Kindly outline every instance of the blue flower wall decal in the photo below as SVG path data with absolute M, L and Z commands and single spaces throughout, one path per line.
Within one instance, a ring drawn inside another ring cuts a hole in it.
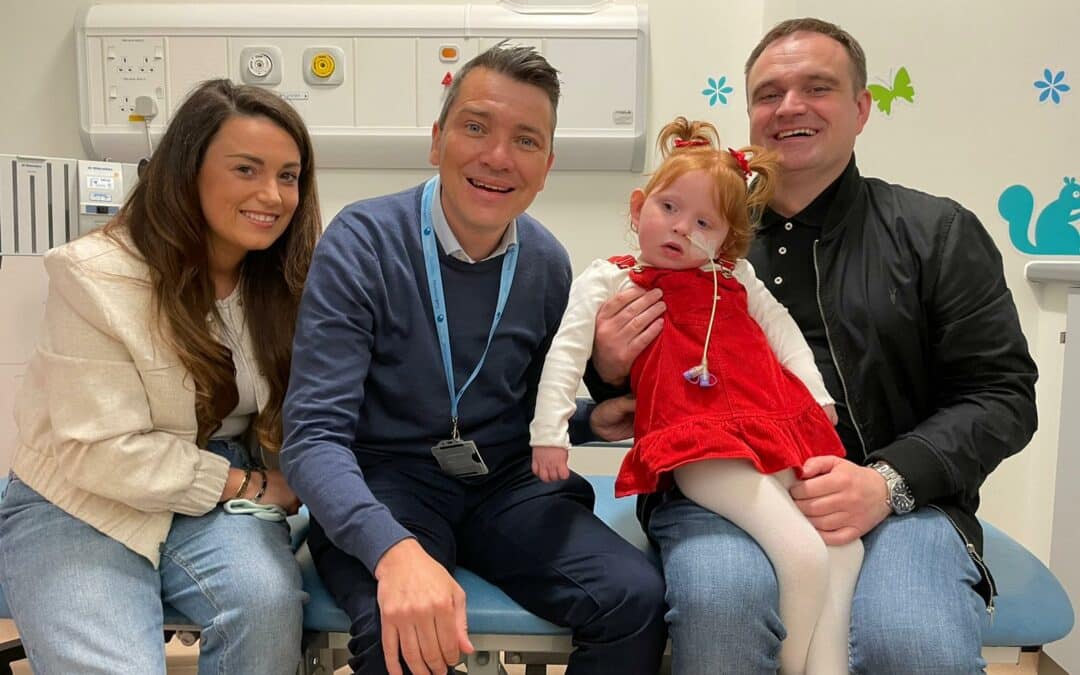
M 1048 67 L 1044 71 L 1044 80 L 1034 82 L 1034 86 L 1041 91 L 1039 98 L 1040 103 L 1051 99 L 1055 105 L 1061 103 L 1061 94 L 1068 91 L 1072 88 L 1064 83 L 1065 71 L 1060 71 L 1055 74 Z
M 733 87 L 726 84 L 726 76 L 721 76 L 718 80 L 711 77 L 707 78 L 708 86 L 701 93 L 708 98 L 710 107 L 715 106 L 718 101 L 725 106 L 728 102 L 726 95 L 733 93 Z

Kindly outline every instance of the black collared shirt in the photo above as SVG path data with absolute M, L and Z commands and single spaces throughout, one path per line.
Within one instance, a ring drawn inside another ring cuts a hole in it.
M 850 204 L 836 203 L 844 181 L 856 175 L 854 155 L 843 173 L 804 209 L 790 218 L 785 218 L 771 209 L 766 209 L 752 249 L 748 257 L 757 275 L 780 302 L 787 307 L 811 348 L 827 389 L 835 400 L 839 420 L 837 431 L 847 451 L 848 459 L 861 464 L 864 458 L 863 448 L 851 419 L 841 381 L 830 350 L 817 293 L 818 287 L 814 259 L 814 244 L 822 235 L 823 230 L 840 218 Z M 847 199 L 852 192 L 848 190 L 843 192 Z

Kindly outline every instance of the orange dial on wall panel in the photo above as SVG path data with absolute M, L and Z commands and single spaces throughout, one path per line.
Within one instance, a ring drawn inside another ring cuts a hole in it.
M 460 49 L 455 45 L 441 45 L 439 51 L 439 57 L 442 62 L 457 62 L 460 56 Z

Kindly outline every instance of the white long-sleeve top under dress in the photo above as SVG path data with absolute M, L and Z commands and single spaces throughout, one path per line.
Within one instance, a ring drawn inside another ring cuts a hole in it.
M 569 420 L 576 409 L 576 394 L 592 348 L 597 314 L 603 303 L 631 284 L 630 268 L 622 268 L 609 260 L 597 259 L 573 281 L 567 308 L 547 356 L 539 385 L 535 413 L 530 429 L 531 446 L 570 447 L 568 428 Z M 746 291 L 749 314 L 761 328 L 781 365 L 801 380 L 820 406 L 834 404 L 816 366 L 811 349 L 788 311 L 755 275 L 752 265 L 746 259 L 739 259 L 731 272 Z M 712 266 L 706 265 L 702 270 L 710 270 Z

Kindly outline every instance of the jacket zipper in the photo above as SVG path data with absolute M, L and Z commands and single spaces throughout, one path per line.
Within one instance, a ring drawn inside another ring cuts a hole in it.
M 813 257 L 815 276 L 815 290 L 819 313 L 823 322 L 830 354 L 844 393 L 844 399 L 861 445 L 864 457 L 867 453 L 866 445 L 855 417 L 854 410 L 851 405 L 845 381 L 836 359 L 821 299 L 821 284 L 817 253 L 818 249 L 818 240 L 814 240 Z M 997 593 L 996 585 L 992 578 L 986 565 L 974 546 L 964 533 L 947 513 L 939 507 L 934 505 L 927 505 L 943 514 L 963 541 L 966 551 L 990 586 L 990 595 L 987 607 L 987 612 L 992 622 L 995 610 L 994 598 Z
M 943 509 L 938 506 L 932 504 L 927 506 L 940 512 L 949 522 L 961 538 L 968 554 L 978 568 L 990 587 L 990 595 L 987 607 L 987 612 L 992 622 L 994 617 L 995 607 L 995 603 L 994 598 L 997 593 L 996 585 L 990 573 L 988 568 L 977 551 L 975 547 L 955 522 Z
M 843 390 L 844 400 L 863 451 L 863 456 L 867 456 L 867 448 L 855 417 L 854 410 L 850 402 L 848 391 L 842 372 L 838 365 L 832 343 L 828 325 L 824 312 L 821 297 L 821 285 L 817 253 L 819 241 L 815 239 L 813 246 L 813 259 L 815 275 L 815 294 L 818 308 L 825 330 L 827 343 L 832 361 Z

